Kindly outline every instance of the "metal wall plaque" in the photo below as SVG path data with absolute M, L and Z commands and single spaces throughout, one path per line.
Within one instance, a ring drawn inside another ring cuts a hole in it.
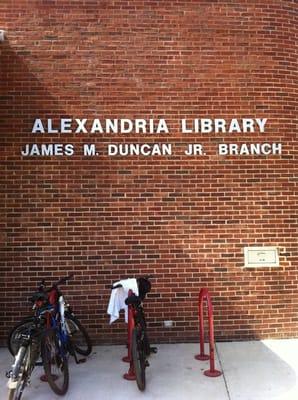
M 244 267 L 250 267 L 254 268 L 259 267 L 279 267 L 279 261 L 278 248 L 271 246 L 267 246 L 263 247 L 244 247 L 244 259 L 245 263 Z

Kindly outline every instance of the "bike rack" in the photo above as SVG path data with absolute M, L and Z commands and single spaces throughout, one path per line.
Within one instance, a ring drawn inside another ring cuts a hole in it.
M 212 377 L 218 377 L 223 373 L 220 371 L 215 369 L 215 352 L 214 333 L 213 312 L 213 308 L 212 304 L 211 297 L 207 288 L 203 288 L 200 290 L 199 297 L 198 309 L 199 317 L 199 323 L 200 345 L 200 354 L 195 355 L 195 359 L 200 360 L 210 360 L 210 369 L 203 372 L 205 376 Z M 203 310 L 204 300 L 206 300 L 208 312 L 209 337 L 209 355 L 204 353 L 204 321 Z
M 128 350 L 127 355 L 122 358 L 122 361 L 125 362 L 130 363 L 131 359 L 131 340 L 133 327 L 134 322 L 133 317 L 131 306 L 128 306 L 128 316 L 127 335 L 127 348 Z M 129 295 L 131 295 L 131 291 L 129 291 Z
M 122 358 L 122 361 L 127 362 L 129 362 L 130 366 L 129 367 L 128 372 L 123 375 L 123 378 L 127 380 L 136 380 L 132 357 L 131 356 L 132 338 L 132 334 L 134 327 L 134 323 L 133 310 L 131 305 L 129 305 L 128 308 L 128 330 L 127 342 L 128 354 Z M 129 290 L 128 294 L 129 296 L 133 293 L 131 292 L 133 291 Z

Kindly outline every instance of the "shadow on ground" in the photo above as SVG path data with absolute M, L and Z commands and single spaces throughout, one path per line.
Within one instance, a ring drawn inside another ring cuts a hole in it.
M 138 390 L 135 382 L 126 381 L 121 377 L 128 370 L 128 364 L 122 363 L 121 358 L 126 352 L 125 346 L 97 346 L 85 364 L 75 365 L 71 360 L 70 371 L 70 387 L 68 392 L 63 398 L 67 400 L 108 400 L 139 399 L 141 395 L 148 400 L 194 400 L 200 398 L 207 400 L 293 400 L 298 398 L 298 387 L 297 383 L 298 367 L 298 340 L 274 340 L 261 342 L 230 342 L 217 344 L 218 356 L 216 362 L 216 367 L 224 370 L 224 375 L 217 378 L 207 378 L 202 372 L 209 367 L 208 361 L 200 362 L 195 360 L 194 356 L 199 350 L 197 344 L 169 344 L 158 345 L 158 354 L 151 356 L 150 365 L 146 372 L 147 382 L 146 390 L 142 395 Z M 61 398 L 54 395 L 47 383 L 43 383 L 38 379 L 42 372 L 42 367 L 36 367 L 32 380 L 31 386 L 25 389 L 23 400 L 55 400 Z M 0 399 L 5 399 L 7 394 L 5 372 L 10 366 L 13 360 L 7 350 L 3 348 L 0 352 L 0 383 Z

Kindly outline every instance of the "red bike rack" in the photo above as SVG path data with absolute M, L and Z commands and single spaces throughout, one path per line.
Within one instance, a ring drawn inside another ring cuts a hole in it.
M 131 356 L 132 338 L 132 334 L 134 327 L 134 321 L 133 310 L 131 305 L 129 305 L 128 308 L 128 333 L 127 342 L 128 352 L 127 356 L 126 356 L 121 359 L 125 362 L 129 362 L 130 364 L 128 372 L 123 375 L 123 378 L 127 380 L 136 380 L 132 357 Z M 128 295 L 132 295 L 132 291 L 129 291 Z
M 128 306 L 128 313 L 127 338 L 127 348 L 128 350 L 127 355 L 122 358 L 122 361 L 125 362 L 130 363 L 131 359 L 131 339 L 134 321 L 133 318 L 132 310 L 130 306 Z
M 199 322 L 200 344 L 200 354 L 196 355 L 194 359 L 201 360 L 206 360 L 210 359 L 210 369 L 203 372 L 205 376 L 212 377 L 218 377 L 223 373 L 220 371 L 215 369 L 215 351 L 214 334 L 213 313 L 213 309 L 211 299 L 211 297 L 207 288 L 201 288 L 199 295 L 199 303 L 198 307 L 199 311 Z M 209 336 L 209 351 L 210 355 L 204 353 L 204 321 L 203 310 L 204 300 L 206 300 L 208 312 Z

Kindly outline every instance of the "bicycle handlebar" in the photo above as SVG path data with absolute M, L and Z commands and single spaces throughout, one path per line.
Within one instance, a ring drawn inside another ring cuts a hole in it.
M 60 285 L 64 284 L 68 281 L 72 279 L 74 276 L 74 274 L 70 274 L 70 275 L 60 278 L 57 282 L 52 285 L 51 288 L 46 290 L 47 291 L 49 291 L 53 289 L 53 288 L 57 288 Z M 45 289 L 45 279 L 43 279 L 40 284 L 39 287 L 39 291 L 44 291 Z
M 60 279 L 59 281 L 52 285 L 52 287 L 56 287 L 60 285 L 65 284 L 67 281 L 72 279 L 74 275 L 72 274 L 70 275 L 69 275 Z
M 140 279 L 148 280 L 149 282 L 149 280 L 154 278 L 154 275 L 147 275 L 140 277 L 136 278 L 138 282 L 139 278 Z M 112 285 L 111 288 L 111 290 L 116 289 L 122 287 L 122 284 L 117 284 L 116 286 Z
M 154 275 L 146 275 L 141 278 L 143 278 L 147 280 L 153 279 L 154 277 Z
M 118 284 L 115 286 L 112 285 L 111 287 L 111 290 L 116 289 L 122 287 L 122 284 Z

